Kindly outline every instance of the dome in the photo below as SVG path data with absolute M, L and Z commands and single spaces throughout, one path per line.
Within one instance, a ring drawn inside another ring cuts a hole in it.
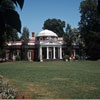
M 46 29 L 47 30 L 44 30 L 37 34 L 37 37 L 41 37 L 48 36 L 58 37 L 57 34 L 51 31 Z

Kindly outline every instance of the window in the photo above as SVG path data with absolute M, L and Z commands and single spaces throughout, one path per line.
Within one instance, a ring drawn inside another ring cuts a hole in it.
M 39 39 L 40 41 L 44 39 L 42 38 L 41 36 Z

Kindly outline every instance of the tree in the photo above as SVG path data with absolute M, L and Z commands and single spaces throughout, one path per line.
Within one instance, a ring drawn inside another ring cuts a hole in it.
M 21 9 L 23 6 L 24 0 L 4 0 L 0 0 L 0 29 L 2 29 L 2 27 L 5 31 L 6 27 L 10 26 L 8 27 L 12 27 L 16 29 L 20 32 L 21 28 L 21 22 L 18 14 L 15 10 L 11 9 L 12 7 L 11 1 L 12 2 L 13 1 L 17 6 L 17 2 L 19 5 Z M 6 6 L 5 3 L 4 2 L 6 2 Z
M 65 22 L 60 20 L 61 19 L 47 19 L 44 23 L 43 29 L 47 29 L 52 31 L 56 33 L 59 37 L 62 37 L 64 33 Z
M 65 42 L 66 42 L 67 49 L 66 49 L 65 53 L 71 56 L 73 52 L 73 48 L 78 47 L 78 49 L 79 53 L 77 53 L 81 56 L 83 56 L 83 43 L 80 37 L 79 29 L 77 28 L 71 28 L 71 25 L 69 24 L 67 24 L 66 31 L 63 37 Z
M 72 36 L 73 40 L 72 38 L 73 42 L 74 43 L 79 43 L 80 41 L 80 34 L 78 29 L 76 28 L 74 28 L 70 31 L 72 32 Z
M 20 32 L 21 28 L 21 22 L 18 14 L 15 10 L 14 2 L 16 5 L 16 7 L 18 3 L 21 9 L 22 9 L 24 1 L 25 0 L 0 0 L 0 52 L 2 52 L 3 51 L 4 53 L 4 47 L 5 49 L 6 42 L 8 38 L 6 38 L 10 36 L 11 35 L 7 34 L 8 32 L 8 28 L 11 29 L 15 28 L 16 30 Z
M 98 0 L 85 0 L 81 2 L 80 7 L 81 19 L 79 24 L 79 28 L 80 30 L 81 36 L 85 44 L 86 50 L 86 52 L 87 56 L 88 56 L 92 59 L 100 59 L 100 23 L 98 19 L 99 19 L 97 5 L 98 7 Z
M 71 25 L 69 24 L 67 24 L 66 31 L 66 32 L 67 35 L 71 34 Z
M 67 49 L 66 53 L 68 53 L 71 57 L 73 48 L 74 45 L 72 44 L 77 43 L 78 43 L 78 41 L 79 33 L 77 28 L 74 28 L 72 29 L 70 24 L 67 24 L 66 31 L 64 35 L 64 39 L 66 42 Z
M 84 57 L 86 56 L 84 48 L 84 43 L 81 38 L 79 30 L 80 29 L 74 28 L 72 30 L 72 38 L 73 42 L 71 43 L 75 43 L 77 48 L 78 48 L 78 54 L 80 57 L 81 58 L 86 59 Z
M 15 41 L 19 39 L 17 32 L 17 30 L 12 27 L 6 27 L 5 31 L 6 35 L 6 37 L 5 41 L 9 42 L 10 41 Z M 13 2 L 14 1 L 8 0 L 3 0 L 1 3 L 1 5 L 7 9 L 10 9 L 15 11 L 15 6 Z
M 18 33 L 16 29 L 8 28 L 6 34 L 6 38 L 7 36 L 6 40 L 7 42 L 14 41 L 18 41 L 19 39 Z
M 29 30 L 26 26 L 25 28 L 24 26 L 21 38 L 23 39 L 25 44 L 27 44 L 29 40 Z
M 3 5 L 1 6 L 7 8 L 5 9 L 10 9 L 15 10 L 15 7 L 12 1 L 10 0 L 2 0 L 2 3 L 1 1 L 0 5 Z
M 98 0 L 98 5 L 97 8 L 100 16 L 100 0 Z
M 72 50 L 72 42 L 71 35 L 72 31 L 71 26 L 70 24 L 67 24 L 66 31 L 64 35 L 63 34 L 64 40 L 64 42 L 65 40 L 67 44 L 66 47 L 67 45 L 67 50 L 64 52 L 71 56 Z
M 22 54 L 21 59 L 23 60 L 27 60 L 27 54 L 28 48 L 29 36 L 29 30 L 26 26 L 25 28 L 24 26 L 23 31 L 21 38 L 22 40 L 22 44 L 21 49 L 22 47 L 21 54 Z

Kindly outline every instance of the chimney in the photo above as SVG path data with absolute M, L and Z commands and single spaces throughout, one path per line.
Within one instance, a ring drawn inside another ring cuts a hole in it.
M 32 32 L 32 36 L 33 38 L 35 33 L 33 32 Z

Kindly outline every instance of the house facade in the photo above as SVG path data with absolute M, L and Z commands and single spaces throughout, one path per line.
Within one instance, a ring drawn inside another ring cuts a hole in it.
M 39 33 L 35 36 L 33 32 L 32 34 L 32 38 L 29 39 L 28 45 L 27 50 L 28 48 L 27 55 L 27 59 L 30 61 L 34 61 L 41 60 L 39 61 L 52 60 L 62 60 L 65 54 L 65 50 L 67 49 L 66 44 L 63 39 L 64 38 L 59 38 L 56 33 L 55 33 L 51 31 L 46 29 L 47 30 L 44 30 Z M 19 41 L 15 42 L 11 42 L 7 43 L 6 58 L 8 60 L 10 59 L 14 61 L 16 56 L 20 56 L 21 58 L 21 51 L 22 41 Z M 73 50 L 73 55 L 74 57 L 76 53 L 74 47 Z

